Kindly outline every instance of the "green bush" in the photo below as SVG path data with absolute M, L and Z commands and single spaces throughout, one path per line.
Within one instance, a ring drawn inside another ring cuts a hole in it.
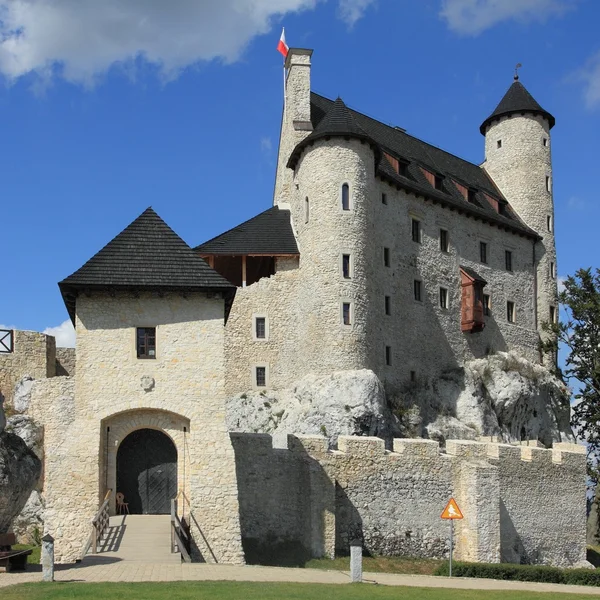
M 507 580 L 594 586 L 600 586 L 600 571 L 589 569 L 564 569 L 555 567 L 543 566 L 509 564 L 505 563 L 497 564 L 453 562 L 452 575 L 458 577 L 483 578 Z M 440 576 L 449 576 L 449 565 L 447 561 L 441 564 L 434 574 Z

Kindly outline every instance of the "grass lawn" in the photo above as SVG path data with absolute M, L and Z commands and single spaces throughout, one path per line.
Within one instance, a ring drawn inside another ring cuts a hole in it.
M 491 592 L 476 590 L 462 590 L 388 587 L 365 584 L 329 585 L 276 583 L 206 582 L 132 583 L 55 583 L 22 584 L 2 589 L 0 593 L 1 600 L 52 600 L 83 599 L 96 600 L 100 599 L 121 600 L 215 600 L 363 600 L 396 599 L 409 600 L 581 600 L 587 596 L 568 594 L 545 594 L 513 591 Z
M 400 557 L 391 557 L 375 556 L 373 557 L 363 557 L 363 571 L 388 573 L 407 574 L 432 575 L 438 566 L 444 562 L 440 560 Z M 334 559 L 311 559 L 304 566 L 308 568 L 349 571 L 350 569 L 350 557 L 338 557 Z
M 41 546 L 34 546 L 21 544 L 17 544 L 12 546 L 12 550 L 19 550 L 32 549 L 32 554 L 27 557 L 28 564 L 40 564 Z

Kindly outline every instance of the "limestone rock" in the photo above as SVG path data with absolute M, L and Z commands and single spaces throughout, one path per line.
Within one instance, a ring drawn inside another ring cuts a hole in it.
M 34 544 L 39 545 L 39 540 L 44 529 L 44 511 L 45 507 L 43 497 L 39 491 L 33 490 L 20 513 L 13 520 L 11 529 L 17 537 L 19 543 Z
M 41 462 L 20 437 L 5 430 L 0 435 L 0 533 L 7 531 L 14 517 L 20 513 L 35 486 L 41 474 Z
M 336 444 L 338 435 L 362 435 L 387 437 L 392 416 L 386 408 L 384 388 L 377 377 L 371 370 L 361 370 L 337 372 L 323 377 L 309 375 L 298 381 L 291 389 L 262 391 L 254 390 L 236 396 L 228 400 L 226 408 L 227 427 L 231 431 L 277 434 L 315 434 L 327 436 L 331 445 Z
M 7 420 L 6 431 L 10 432 L 20 437 L 26 443 L 27 447 L 35 453 L 38 458 L 43 459 L 43 428 L 37 425 L 32 418 L 21 414 L 11 416 Z
M 16 384 L 14 392 L 13 403 L 13 407 L 16 412 L 21 413 L 27 412 L 29 408 L 31 397 L 31 391 L 35 381 L 33 377 L 29 376 L 25 376 Z
M 0 396 L 0 433 L 1 433 L 5 430 L 6 424 L 6 418 L 3 406 L 4 400 L 4 395 L 3 397 L 1 393 Z
M 570 412 L 567 388 L 547 368 L 533 363 L 513 353 L 499 353 L 465 363 L 465 367 L 447 371 L 434 381 L 413 381 L 389 400 L 399 418 L 399 431 L 401 435 L 430 437 L 442 442 L 446 439 L 474 439 L 480 436 L 496 436 L 506 442 L 526 440 L 538 440 L 548 447 L 554 442 L 574 441 L 569 421 Z M 414 411 L 419 412 L 420 422 L 414 418 Z M 406 418 L 412 414 L 412 423 Z

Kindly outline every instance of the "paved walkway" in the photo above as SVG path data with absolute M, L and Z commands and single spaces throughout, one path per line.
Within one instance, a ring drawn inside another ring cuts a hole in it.
M 82 563 L 76 565 L 58 566 L 54 576 L 57 581 L 88 582 L 209 581 L 292 582 L 304 583 L 345 584 L 350 582 L 349 572 L 327 571 L 315 569 L 295 569 L 271 567 L 200 564 L 156 564 L 122 560 L 100 555 L 87 557 Z M 572 593 L 600 597 L 600 589 L 590 587 L 479 579 L 453 578 L 412 575 L 398 575 L 378 573 L 364 573 L 365 584 L 376 584 L 396 586 L 489 590 L 523 590 L 538 592 Z M 32 564 L 24 573 L 0 573 L 0 587 L 20 583 L 41 581 L 41 567 Z

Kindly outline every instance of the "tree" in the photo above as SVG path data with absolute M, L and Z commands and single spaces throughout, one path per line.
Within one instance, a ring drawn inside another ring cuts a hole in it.
M 590 268 L 578 270 L 574 276 L 569 276 L 564 283 L 564 288 L 559 294 L 559 302 L 563 309 L 564 321 L 544 324 L 544 329 L 552 335 L 543 344 L 544 350 L 556 353 L 560 344 L 568 351 L 564 368 L 560 374 L 566 382 L 574 389 L 571 424 L 577 437 L 585 441 L 588 449 L 588 471 L 591 486 L 596 492 L 592 509 L 593 525 L 589 533 L 596 543 L 600 534 L 598 530 L 600 503 L 600 422 L 600 269 L 594 271 Z

